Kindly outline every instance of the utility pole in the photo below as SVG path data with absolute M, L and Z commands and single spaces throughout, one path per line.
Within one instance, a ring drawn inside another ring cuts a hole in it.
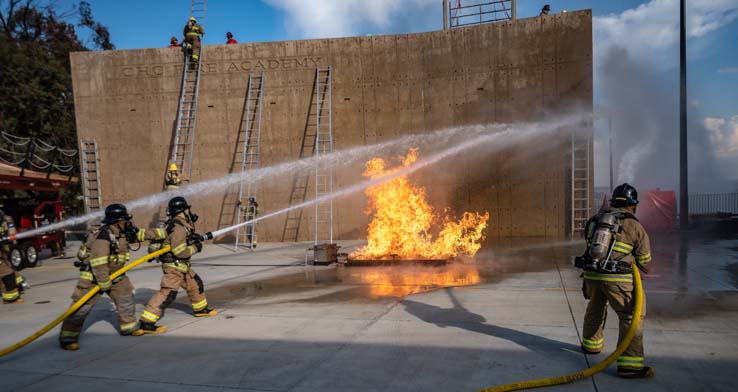
M 449 8 L 449 4 L 448 0 L 444 0 L 442 1 L 443 13 L 443 28 L 444 30 L 449 28 L 448 13 Z
M 688 165 L 687 142 L 687 85 L 686 42 L 685 19 L 685 6 L 686 0 L 680 0 L 680 206 L 679 210 L 680 218 L 680 229 L 684 230 L 688 229 L 689 219 L 688 215 L 689 211 L 688 190 Z
M 516 20 L 517 18 L 517 13 L 516 0 L 511 0 L 511 18 L 512 20 Z
M 609 142 L 608 147 L 609 145 L 609 178 L 610 192 L 612 192 L 614 188 L 613 160 L 613 149 L 612 126 L 612 116 L 608 113 L 608 124 Z

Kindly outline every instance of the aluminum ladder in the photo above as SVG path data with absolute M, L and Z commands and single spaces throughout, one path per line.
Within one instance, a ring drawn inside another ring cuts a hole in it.
M 570 223 L 571 231 L 570 235 L 572 239 L 577 238 L 577 235 L 583 235 L 585 226 L 592 212 L 590 202 L 591 197 L 590 186 L 590 176 L 591 172 L 590 165 L 591 149 L 592 139 L 589 130 L 586 136 L 582 136 L 573 131 L 571 137 L 571 221 Z
M 324 69 L 317 69 L 315 79 L 315 90 L 316 136 L 314 157 L 318 158 L 315 169 L 315 198 L 318 199 L 333 192 L 333 168 L 330 159 L 321 157 L 333 153 L 332 110 L 332 89 L 331 66 Z M 314 244 L 327 243 L 333 243 L 333 199 L 315 204 L 314 235 Z
M 317 138 L 317 116 L 316 107 L 318 70 L 316 69 L 313 88 L 308 105 L 308 114 L 305 125 L 299 159 L 309 158 L 315 155 Z M 311 174 L 307 171 L 297 171 L 293 175 L 288 205 L 290 207 L 303 203 L 306 199 L 311 178 Z M 286 214 L 284 227 L 281 240 L 295 242 L 298 240 L 303 216 L 303 208 L 289 209 Z
M 179 98 L 175 130 L 169 163 L 176 164 L 182 177 L 183 181 L 189 181 L 192 173 L 192 162 L 195 137 L 197 108 L 198 104 L 202 56 L 202 45 L 200 45 L 199 61 L 193 65 L 185 50 L 183 65 L 183 69 L 180 98 Z M 190 16 L 194 16 L 200 25 L 204 26 L 206 11 L 206 0 L 191 0 Z
M 80 154 L 85 212 L 87 213 L 99 211 L 103 208 L 102 201 L 102 196 L 100 176 L 100 163 L 96 139 L 89 139 L 80 141 Z
M 241 154 L 241 178 L 239 182 L 238 201 L 235 212 L 237 217 L 236 224 L 248 221 L 256 216 L 256 211 L 251 212 L 249 202 L 252 198 L 256 199 L 257 184 L 251 181 L 243 183 L 248 171 L 260 168 L 260 145 L 264 84 L 264 77 L 263 72 L 254 77 L 250 72 L 248 77 L 247 90 L 244 108 L 243 121 L 239 137 L 243 138 Z M 256 222 L 251 222 L 242 228 L 237 227 L 235 237 L 235 248 L 237 249 L 240 243 L 246 244 L 249 249 L 253 249 L 257 244 Z

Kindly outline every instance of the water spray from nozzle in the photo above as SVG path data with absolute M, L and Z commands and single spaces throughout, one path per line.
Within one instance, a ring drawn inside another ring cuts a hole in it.
M 220 178 L 203 181 L 189 185 L 179 190 L 161 192 L 126 202 L 126 206 L 132 210 L 139 208 L 152 207 L 162 203 L 173 196 L 200 196 L 210 194 L 231 185 L 243 182 L 254 183 L 281 173 L 291 173 L 306 170 L 327 162 L 339 162 L 345 165 L 379 151 L 386 151 L 396 147 L 436 145 L 440 143 L 449 144 L 457 140 L 459 135 L 463 135 L 467 140 L 493 136 L 500 146 L 507 146 L 545 132 L 552 132 L 575 124 L 590 116 L 574 114 L 547 121 L 545 124 L 537 123 L 489 124 L 484 125 L 464 126 L 422 134 L 408 135 L 385 142 L 367 146 L 361 146 L 313 157 L 301 159 L 272 166 L 253 170 L 247 179 L 240 173 L 234 173 Z M 97 211 L 19 233 L 12 240 L 32 237 L 44 233 L 63 229 L 75 225 L 84 224 L 103 217 L 103 211 Z M 211 234 L 216 237 L 224 230 L 229 231 L 236 227 L 217 230 Z M 276 214 L 287 212 L 298 207 L 292 207 L 274 213 Z M 311 204 L 300 205 L 299 209 Z M 261 216 L 254 221 L 265 219 Z M 242 226 L 252 221 L 241 223 Z
M 322 203 L 341 197 L 347 196 L 364 190 L 369 187 L 381 184 L 399 177 L 408 175 L 426 167 L 470 149 L 487 145 L 492 142 L 496 142 L 495 148 L 504 148 L 526 139 L 537 136 L 543 131 L 553 132 L 557 127 L 540 128 L 535 126 L 527 129 L 519 129 L 511 128 L 501 132 L 473 137 L 451 147 L 447 148 L 394 172 L 355 184 L 329 194 L 280 210 L 228 227 L 207 233 L 212 238 L 217 237 L 241 227 L 291 211 Z

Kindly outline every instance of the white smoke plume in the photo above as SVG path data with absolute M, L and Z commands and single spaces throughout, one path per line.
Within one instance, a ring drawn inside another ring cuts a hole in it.
M 613 117 L 615 182 L 629 181 L 640 187 L 678 189 L 679 93 L 678 84 L 679 0 L 652 0 L 621 13 L 595 17 L 593 21 L 594 35 L 596 102 Z M 697 106 L 692 104 L 688 115 L 690 183 L 691 190 L 710 192 L 722 190 L 719 184 L 725 184 L 720 168 L 729 166 L 728 162 L 717 160 L 731 151 L 728 146 L 714 144 L 718 140 L 730 140 L 727 122 L 720 123 L 720 119 L 705 121 Z M 688 59 L 701 56 L 700 49 L 711 39 L 709 34 L 738 19 L 738 0 L 687 1 L 687 19 Z M 600 155 L 595 169 L 599 184 L 607 181 L 607 159 Z M 601 153 L 606 143 L 599 142 L 597 147 Z M 595 136 L 602 140 L 607 138 L 606 132 Z M 715 129 L 708 132 L 708 122 Z

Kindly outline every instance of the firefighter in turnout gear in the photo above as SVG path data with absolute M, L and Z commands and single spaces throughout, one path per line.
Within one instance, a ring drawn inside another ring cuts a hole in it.
M 584 256 L 577 258 L 576 265 L 584 269 L 583 276 L 583 294 L 589 301 L 584 319 L 582 349 L 587 354 L 598 354 L 604 349 L 603 330 L 605 326 L 608 302 L 619 317 L 619 342 L 623 339 L 632 321 L 632 315 L 635 302 L 632 268 L 644 268 L 651 260 L 649 236 L 634 215 L 638 202 L 636 189 L 626 183 L 615 188 L 610 203 L 612 208 L 591 218 L 585 228 L 585 237 L 587 241 L 587 251 Z M 625 378 L 644 378 L 653 376 L 653 369 L 644 365 L 643 334 L 642 328 L 645 315 L 645 296 L 644 299 L 644 310 L 639 328 L 630 344 L 617 361 L 618 375 Z
M 198 24 L 195 17 L 190 17 L 188 22 L 184 28 L 184 32 L 186 48 L 190 55 L 193 63 L 197 63 L 199 61 L 199 57 L 201 45 L 201 36 L 205 34 L 204 28 Z
M 170 190 L 176 190 L 180 188 L 181 180 L 179 177 L 177 165 L 173 163 L 169 167 L 165 179 L 165 190 L 169 191 Z
M 0 286 L 3 304 L 20 304 L 25 301 L 20 297 L 23 290 L 24 280 L 13 268 L 10 259 L 11 244 L 8 237 L 15 236 L 16 232 L 12 218 L 4 213 L 4 211 L 0 210 Z
M 247 205 L 243 205 L 239 199 L 237 205 L 245 219 L 245 221 L 251 221 L 257 218 L 258 212 L 258 204 L 254 197 L 249 197 Z M 255 223 L 251 223 L 245 227 L 245 228 L 250 245 L 251 248 L 256 248 L 257 244 L 256 232 Z
M 197 220 L 197 216 L 191 212 L 190 206 L 184 197 L 179 196 L 171 199 L 168 204 L 167 213 L 170 218 L 167 224 L 166 231 L 167 235 L 162 246 L 170 245 L 171 251 L 159 257 L 163 271 L 160 291 L 151 298 L 145 308 L 140 319 L 140 328 L 134 333 L 137 335 L 162 333 L 167 329 L 163 326 L 157 326 L 156 324 L 162 316 L 167 307 L 171 305 L 176 298 L 179 288 L 184 288 L 190 299 L 193 311 L 195 317 L 203 317 L 214 316 L 218 314 L 217 310 L 209 309 L 205 294 L 203 281 L 193 270 L 190 263 L 190 258 L 202 249 L 202 237 L 195 232 L 194 224 Z M 150 246 L 149 251 L 153 251 Z
M 138 329 L 135 313 L 134 288 L 127 276 L 123 275 L 111 281 L 110 275 L 124 266 L 130 259 L 129 243 L 163 239 L 167 235 L 163 229 L 139 229 L 135 227 L 125 206 L 121 204 L 112 204 L 106 207 L 101 227 L 90 234 L 78 253 L 80 270 L 80 275 L 72 299 L 75 303 L 97 284 L 101 290 L 73 314 L 66 318 L 62 324 L 59 340 L 62 347 L 67 350 L 77 350 L 79 346 L 78 341 L 85 319 L 103 293 L 108 294 L 114 303 L 118 314 L 120 335 L 130 335 Z

